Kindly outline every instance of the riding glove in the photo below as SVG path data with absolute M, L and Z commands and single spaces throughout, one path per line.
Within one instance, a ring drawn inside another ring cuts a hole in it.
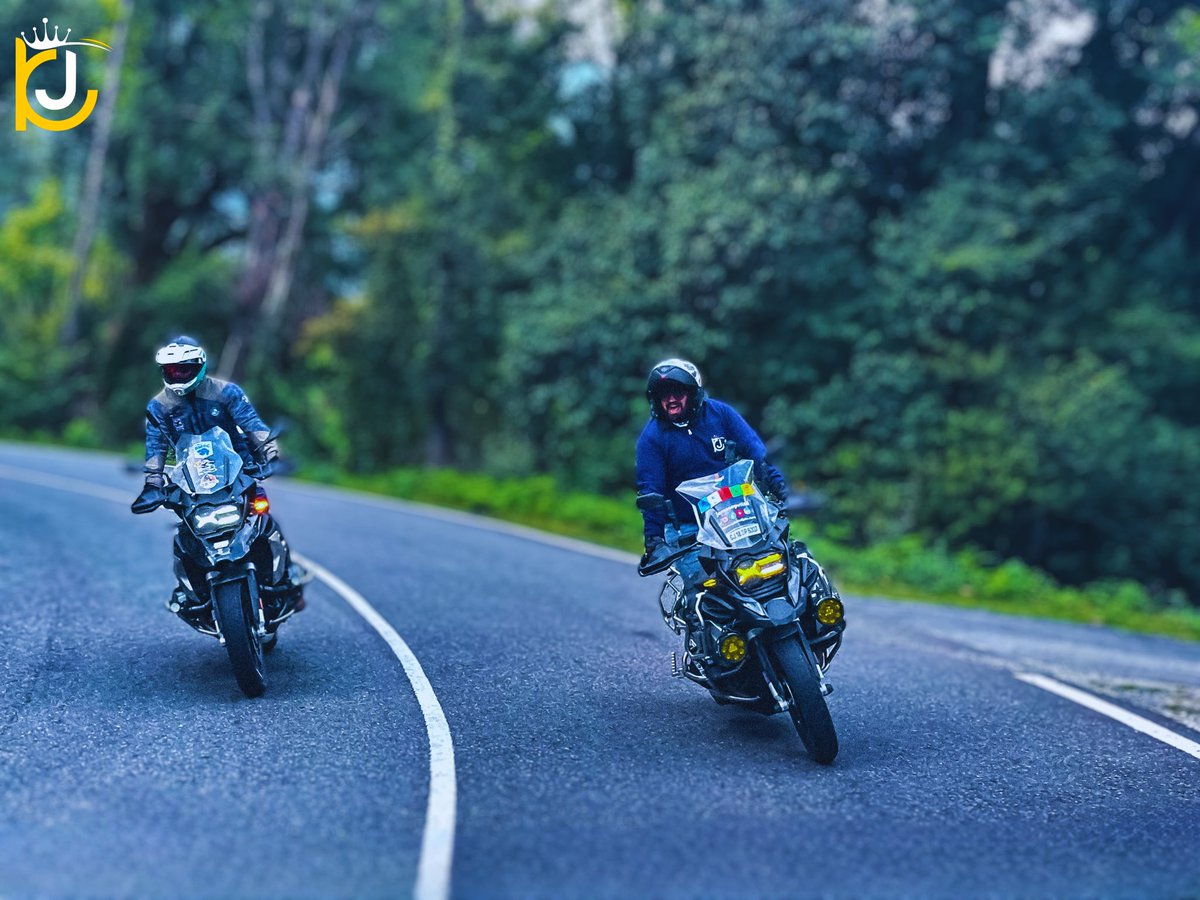
M 153 511 L 162 505 L 165 499 L 165 495 L 162 486 L 163 480 L 161 475 L 148 475 L 143 488 L 131 506 L 131 511 L 135 514 L 145 514 Z

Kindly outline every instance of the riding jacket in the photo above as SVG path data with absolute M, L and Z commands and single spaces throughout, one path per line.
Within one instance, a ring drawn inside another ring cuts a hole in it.
M 254 464 L 253 448 L 264 443 L 270 432 L 241 388 L 237 384 L 206 376 L 188 393 L 182 396 L 165 389 L 150 400 L 146 410 L 145 443 L 145 474 L 161 475 L 164 470 L 167 452 L 178 440 L 181 433 L 200 434 L 218 425 L 228 433 L 234 448 L 248 465 Z M 253 443 L 246 436 L 251 435 Z
M 673 503 L 678 521 L 682 524 L 695 523 L 690 504 L 674 490 L 683 481 L 712 474 L 726 467 L 726 444 L 735 441 L 738 458 L 754 460 L 756 478 L 781 500 L 785 500 L 788 492 L 786 480 L 778 469 L 766 461 L 766 449 L 762 440 L 733 407 L 721 401 L 708 398 L 686 425 L 677 425 L 652 416 L 641 432 L 636 445 L 636 482 L 638 494 L 660 493 Z M 666 519 L 662 510 L 643 510 L 645 541 L 663 538 Z

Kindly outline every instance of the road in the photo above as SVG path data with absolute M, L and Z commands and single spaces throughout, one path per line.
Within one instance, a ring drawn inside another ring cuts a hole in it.
M 170 590 L 170 513 L 133 517 L 127 508 L 141 481 L 112 456 L 0 443 L 0 897 L 666 897 L 1179 897 L 1200 895 L 1200 759 L 1186 751 L 1200 738 L 1184 721 L 1200 695 L 1200 646 L 1111 630 L 868 598 L 847 598 L 847 642 L 830 672 L 841 753 L 828 769 L 806 759 L 788 722 L 716 706 L 697 686 L 668 676 L 672 636 L 656 614 L 657 581 L 638 579 L 628 558 L 458 514 L 281 480 L 268 484 L 274 509 L 291 543 L 332 577 L 310 585 L 308 609 L 282 629 L 263 699 L 241 696 L 219 644 L 190 630 L 161 607 Z M 1083 688 L 1181 739 L 1177 747 L 1016 676 L 1031 673 Z M 444 716 L 452 746 L 444 747 L 397 648 L 347 598 L 347 589 L 367 604 L 410 652 Z

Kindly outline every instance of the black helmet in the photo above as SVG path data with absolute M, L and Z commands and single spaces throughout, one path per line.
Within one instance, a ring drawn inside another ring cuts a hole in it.
M 666 421 L 658 402 L 659 391 L 666 385 L 675 384 L 683 386 L 689 395 L 688 411 L 690 416 L 701 409 L 706 399 L 699 370 L 692 362 L 683 359 L 672 358 L 660 362 L 651 368 L 647 381 L 646 396 L 651 408 L 652 415 L 661 420 Z

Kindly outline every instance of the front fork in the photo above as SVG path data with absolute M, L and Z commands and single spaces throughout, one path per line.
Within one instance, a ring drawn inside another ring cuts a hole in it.
M 218 585 L 240 581 L 245 581 L 251 606 L 255 617 L 255 631 L 260 641 L 265 640 L 267 634 L 265 616 L 259 592 L 255 564 L 246 562 L 235 571 L 215 570 L 207 573 L 209 596 L 215 600 L 215 590 Z M 219 617 L 214 614 L 213 618 L 217 637 L 222 646 L 226 644 L 225 636 L 221 633 Z
M 823 696 L 828 696 L 832 691 L 832 686 L 825 678 L 824 670 L 821 666 L 798 622 L 793 622 L 774 631 L 770 636 L 770 640 L 764 640 L 761 632 L 751 640 L 751 635 L 747 635 L 747 641 L 755 650 L 767 688 L 781 713 L 787 711 L 794 704 L 790 689 L 777 673 L 770 655 L 767 651 L 768 643 L 774 644 L 781 641 L 794 639 L 798 641 L 803 654 L 817 674 L 820 691 Z

